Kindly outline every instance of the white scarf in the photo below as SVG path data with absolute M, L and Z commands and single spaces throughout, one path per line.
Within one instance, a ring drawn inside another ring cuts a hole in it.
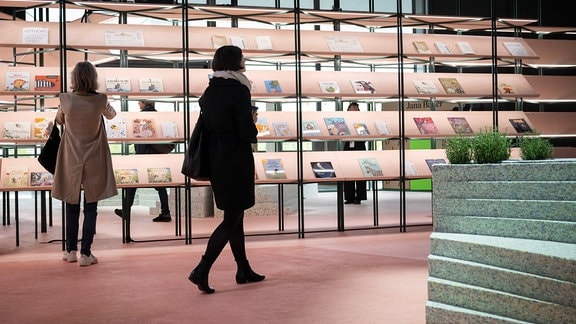
M 248 78 L 241 72 L 237 71 L 232 71 L 229 70 L 225 71 L 216 71 L 213 73 L 213 77 L 216 77 L 228 79 L 234 79 L 238 81 L 244 85 L 250 90 L 251 90 L 251 84 Z

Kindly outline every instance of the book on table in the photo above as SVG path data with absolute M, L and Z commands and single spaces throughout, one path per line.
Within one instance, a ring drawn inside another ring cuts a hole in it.
M 272 123 L 275 133 L 276 137 L 277 136 L 287 137 L 292 136 L 291 133 L 288 123 L 289 122 L 282 121 L 280 122 L 274 122 Z
M 468 122 L 465 117 L 447 117 L 448 120 L 453 129 L 456 134 L 472 134 L 474 133 Z
M 381 168 L 376 159 L 377 158 L 357 158 L 358 162 L 360 166 L 362 172 L 365 177 L 372 177 L 383 176 L 383 172 Z
M 316 178 L 332 178 L 336 177 L 335 171 L 333 167 L 332 162 L 328 161 L 317 161 L 313 162 L 310 162 L 313 171 Z
M 269 179 L 287 179 L 286 171 L 284 167 L 282 159 L 277 158 L 279 159 L 262 159 L 262 163 L 264 168 L 266 178 Z
M 168 167 L 157 167 L 155 168 L 147 168 L 147 172 L 148 180 L 149 183 L 168 183 L 172 182 L 171 169 Z
M 438 130 L 434 122 L 431 117 L 413 117 L 414 122 L 415 122 L 420 133 L 420 134 L 424 135 L 429 134 L 437 134 Z
M 343 136 L 350 135 L 350 132 L 348 126 L 347 126 L 344 118 L 342 117 L 325 117 L 324 120 L 327 128 L 330 135 L 335 136 Z

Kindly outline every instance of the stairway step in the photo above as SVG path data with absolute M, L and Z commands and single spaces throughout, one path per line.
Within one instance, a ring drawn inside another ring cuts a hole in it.
M 485 324 L 525 324 L 530 322 L 521 321 L 491 314 L 467 309 L 441 303 L 428 301 L 426 304 L 426 324 L 460 324 L 464 323 Z
M 563 160 L 557 159 L 555 160 L 540 162 L 522 162 L 502 163 L 496 168 L 491 164 L 481 164 L 459 165 L 455 168 L 448 164 L 437 164 L 432 167 L 433 178 L 442 178 L 442 181 L 481 181 L 485 180 L 494 181 L 501 181 L 523 179 L 527 181 L 576 181 L 576 168 L 574 168 L 574 159 L 567 159 Z
M 536 200 L 545 200 L 572 201 L 576 200 L 576 181 L 530 181 L 524 180 L 518 181 L 507 179 L 500 179 L 493 181 L 438 181 L 434 183 L 434 198 L 480 198 L 503 199 Z

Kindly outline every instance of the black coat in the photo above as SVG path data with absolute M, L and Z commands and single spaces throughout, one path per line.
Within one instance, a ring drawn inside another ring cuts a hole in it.
M 212 78 L 208 86 L 199 100 L 205 131 L 208 131 L 209 143 L 208 149 L 210 171 L 209 176 L 215 198 L 216 206 L 222 210 L 245 210 L 255 205 L 255 166 L 251 143 L 257 143 L 257 129 L 252 118 L 251 98 L 249 89 L 238 81 L 233 79 L 217 78 Z

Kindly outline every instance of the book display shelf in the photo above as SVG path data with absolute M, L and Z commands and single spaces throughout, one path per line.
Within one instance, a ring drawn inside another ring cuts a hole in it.
M 185 143 L 198 115 L 195 103 L 205 89 L 212 71 L 207 68 L 215 49 L 226 43 L 242 47 L 248 66 L 246 74 L 252 83 L 252 99 L 259 107 L 259 143 L 266 143 L 255 153 L 257 185 L 297 185 L 298 236 L 304 237 L 304 186 L 308 184 L 335 184 L 338 189 L 344 181 L 365 180 L 372 182 L 373 204 L 377 205 L 377 191 L 386 188 L 385 183 L 398 182 L 400 194 L 399 229 L 404 232 L 408 223 L 405 193 L 411 180 L 431 178 L 429 165 L 447 160 L 440 141 L 457 133 L 469 136 L 495 125 L 510 137 L 524 136 L 528 129 L 546 137 L 575 136 L 573 113 L 524 112 L 524 103 L 576 102 L 575 76 L 544 75 L 544 69 L 576 66 L 576 40 L 520 37 L 521 31 L 530 35 L 544 35 L 543 27 L 534 27 L 535 20 L 499 19 L 495 26 L 502 35 L 495 37 L 473 35 L 473 31 L 484 31 L 492 28 L 490 19 L 474 17 L 444 17 L 379 13 L 194 5 L 163 5 L 85 1 L 0 1 L 0 6 L 33 10 L 37 18 L 42 10 L 61 9 L 81 11 L 87 14 L 83 19 L 65 22 L 61 19 L 45 21 L 0 20 L 3 36 L 0 45 L 0 76 L 0 102 L 3 106 L 0 141 L 4 152 L 1 167 L 4 205 L 10 192 L 22 190 L 49 190 L 49 185 L 37 186 L 30 177 L 24 185 L 11 185 L 7 169 L 15 165 L 25 167 L 28 173 L 40 171 L 34 158 L 18 156 L 19 147 L 33 147 L 35 155 L 44 141 L 40 131 L 57 105 L 57 95 L 68 88 L 68 73 L 77 61 L 88 59 L 98 66 L 101 89 L 121 111 L 115 120 L 107 124 L 110 142 L 120 144 L 155 142 Z M 183 155 L 180 148 L 170 159 L 129 155 L 114 156 L 115 168 L 119 169 L 119 188 L 158 186 L 149 181 L 149 169 L 170 169 L 170 180 L 159 182 L 167 187 L 184 188 L 185 241 L 191 243 L 190 190 L 209 184 L 184 178 L 179 171 Z M 174 101 L 175 111 L 156 113 L 149 118 L 126 110 L 126 103 L 143 98 Z M 465 103 L 514 103 L 514 111 L 465 111 Z M 404 144 L 386 148 L 385 142 L 405 143 L 419 139 L 433 142 L 431 149 L 411 150 Z M 343 141 L 368 141 L 371 149 L 364 152 L 339 150 Z M 494 64 L 501 73 L 466 73 L 468 68 L 489 67 Z M 140 133 L 136 121 L 153 123 L 154 134 Z M 144 17 L 169 24 L 131 23 L 129 17 Z M 347 102 L 360 102 L 363 112 L 343 112 Z M 343 224 L 344 208 L 339 190 L 338 209 L 339 224 Z M 169 68 L 147 67 L 140 62 L 161 62 Z M 201 68 L 182 69 L 191 62 L 205 62 Z M 379 226 L 376 206 L 373 221 L 367 228 Z M 412 102 L 428 109 L 409 109 Z M 434 33 L 435 29 L 449 30 L 453 33 Z M 295 149 L 284 149 L 284 144 L 294 144 Z M 404 29 L 397 28 L 400 20 Z

